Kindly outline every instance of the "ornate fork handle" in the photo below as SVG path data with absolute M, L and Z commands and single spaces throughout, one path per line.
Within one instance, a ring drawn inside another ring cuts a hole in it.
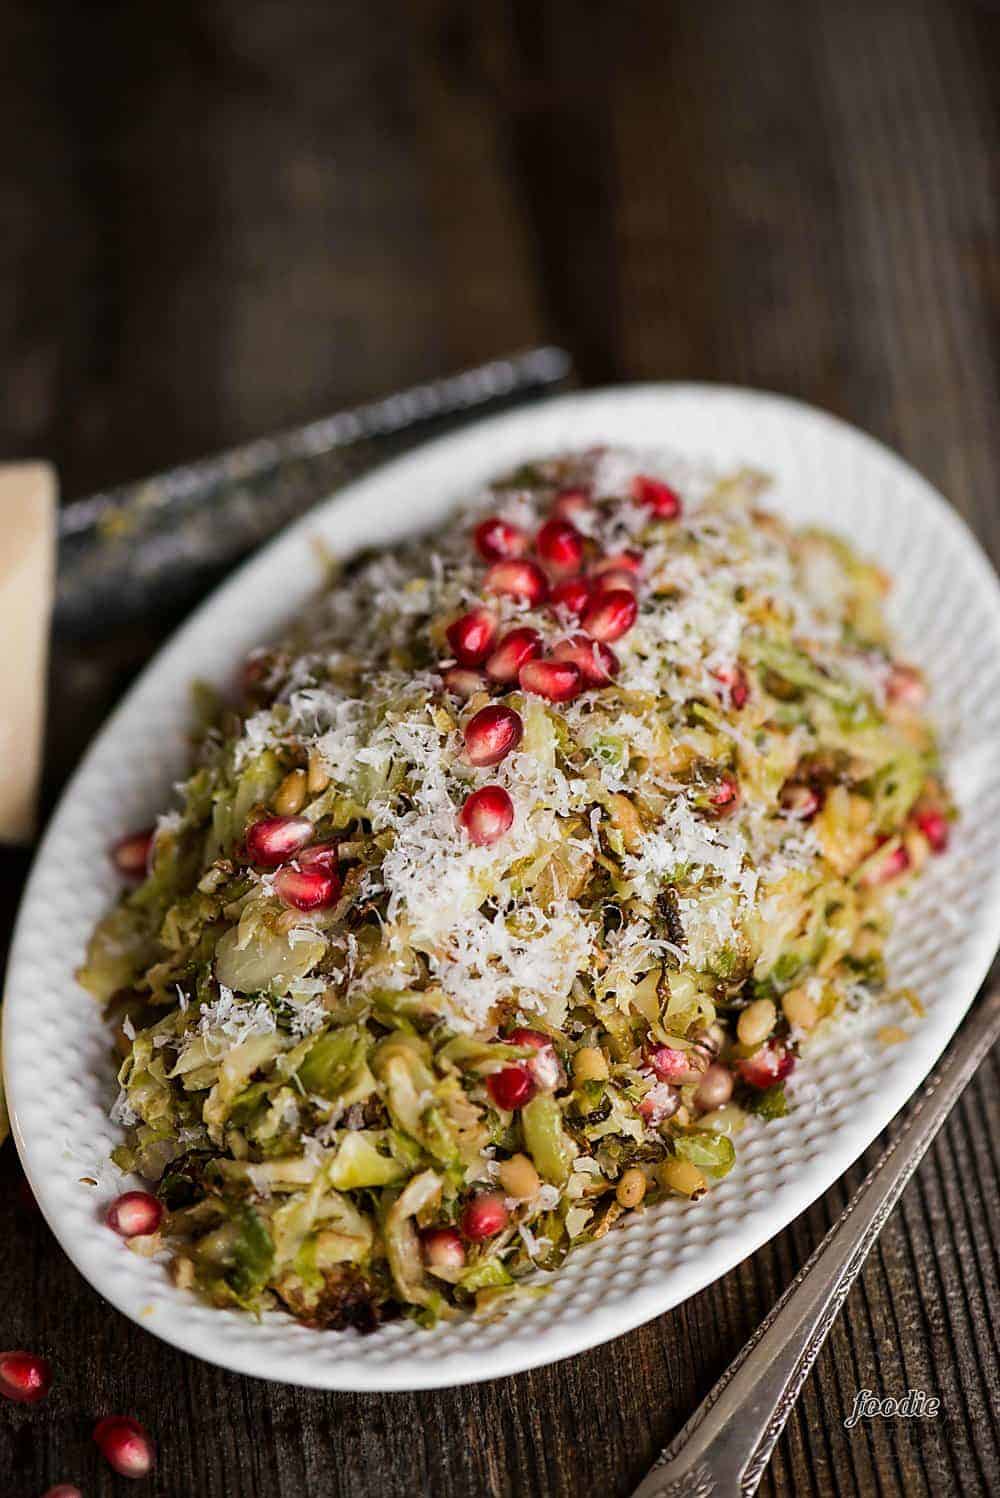
M 889 1213 L 977 1067 L 1000 1036 L 1000 990 L 993 990 L 977 1007 L 931 1078 L 898 1134 L 865 1179 L 842 1214 L 742 1350 L 635 1491 L 632 1498 L 749 1498 L 756 1490 L 781 1431 L 833 1323 Z

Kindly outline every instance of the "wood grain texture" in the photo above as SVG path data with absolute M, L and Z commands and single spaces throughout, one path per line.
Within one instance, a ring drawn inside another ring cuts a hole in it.
M 697 5 L 581 0 L 411 0 L 410 6 L 251 0 L 141 8 L 10 0 L 0 13 L 0 131 L 19 148 L 0 157 L 0 358 L 7 397 L 0 412 L 0 455 L 52 454 L 71 494 L 544 335 L 572 347 L 585 379 L 704 378 L 759 385 L 815 400 L 894 444 L 948 494 L 1000 558 L 998 367 L 1000 245 L 995 176 L 1000 134 L 1000 8 L 967 0 L 700 0 Z M 766 1248 L 677 1310 L 593 1353 L 503 1382 L 415 1396 L 328 1395 L 271 1386 L 195 1364 L 109 1311 L 83 1283 L 19 1195 L 17 1165 L 9 1149 L 0 1164 L 0 1346 L 31 1345 L 54 1356 L 58 1384 L 39 1410 L 0 1409 L 0 1494 L 38 1498 L 53 1481 L 75 1479 L 90 1498 L 121 1491 L 89 1445 L 93 1418 L 118 1409 L 146 1419 L 161 1442 L 150 1498 L 481 1498 L 623 1498 L 729 1361 L 841 1209 L 865 1161 Z M 895 1212 L 812 1373 L 761 1489 L 782 1498 L 935 1498 L 1000 1492 L 1000 1061 L 984 1066 Z M 842 1425 L 859 1387 L 896 1395 L 912 1386 L 942 1398 L 938 1420 Z M 11 855 L 3 872 L 6 921 L 26 860 Z

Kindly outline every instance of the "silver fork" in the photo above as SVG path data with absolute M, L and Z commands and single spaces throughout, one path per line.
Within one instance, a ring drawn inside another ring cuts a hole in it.
M 756 1490 L 792 1408 L 845 1299 L 892 1208 L 971 1077 L 1000 1036 L 1000 988 L 993 988 L 970 1015 L 895 1137 L 846 1208 L 763 1322 L 635 1491 L 632 1498 L 749 1498 Z

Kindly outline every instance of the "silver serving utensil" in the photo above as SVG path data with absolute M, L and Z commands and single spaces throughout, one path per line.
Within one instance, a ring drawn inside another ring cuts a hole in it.
M 59 514 L 59 556 L 55 616 L 56 629 L 68 637 L 103 634 L 163 609 L 175 614 L 203 593 L 237 560 L 340 485 L 421 439 L 445 430 L 470 414 L 480 415 L 544 395 L 566 384 L 573 372 L 569 355 L 557 347 L 539 347 L 411 388 L 279 434 L 68 504 Z
M 1000 989 L 994 987 L 973 1011 L 921 1093 L 900 1130 L 853 1197 L 847 1207 L 743 1349 L 634 1492 L 633 1498 L 750 1498 L 757 1487 L 794 1404 L 845 1299 L 894 1205 L 971 1077 L 1000 1036 Z

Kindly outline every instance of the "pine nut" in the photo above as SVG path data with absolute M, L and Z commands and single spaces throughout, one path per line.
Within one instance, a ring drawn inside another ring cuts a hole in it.
M 625 1171 L 618 1182 L 615 1193 L 616 1199 L 619 1205 L 626 1209 L 636 1208 L 642 1201 L 646 1192 L 646 1179 L 642 1170 L 633 1166 Z
M 600 1048 L 593 1046 L 586 1046 L 577 1051 L 573 1058 L 573 1074 L 576 1082 L 582 1084 L 588 1082 L 607 1079 L 609 1072 L 607 1060 Z
M 330 783 L 330 777 L 324 766 L 322 759 L 317 753 L 310 753 L 307 775 L 307 791 L 310 796 L 314 796 L 323 792 Z
M 707 1182 L 701 1171 L 692 1163 L 678 1156 L 672 1156 L 656 1168 L 661 1185 L 670 1190 L 695 1200 L 705 1194 L 707 1188 Z
M 806 1031 L 814 1029 L 819 1017 L 819 1011 L 816 1003 L 802 987 L 790 989 L 782 998 L 782 1011 L 789 1024 Z
M 777 1016 L 774 1002 L 769 999 L 758 999 L 751 1003 L 740 1015 L 737 1026 L 737 1034 L 740 1044 L 751 1047 L 761 1044 L 773 1030 Z
M 498 1173 L 499 1182 L 507 1195 L 519 1199 L 532 1198 L 539 1190 L 541 1184 L 539 1175 L 532 1162 L 525 1154 L 517 1154 L 500 1163 Z
M 288 773 L 282 781 L 272 799 L 272 807 L 279 816 L 295 816 L 302 808 L 306 801 L 307 777 L 305 770 L 297 769 Z
M 694 1099 L 696 1107 L 703 1111 L 709 1111 L 722 1106 L 729 1102 L 733 1092 L 734 1082 L 733 1075 L 727 1067 L 718 1063 L 713 1063 L 706 1071 L 699 1084 Z

